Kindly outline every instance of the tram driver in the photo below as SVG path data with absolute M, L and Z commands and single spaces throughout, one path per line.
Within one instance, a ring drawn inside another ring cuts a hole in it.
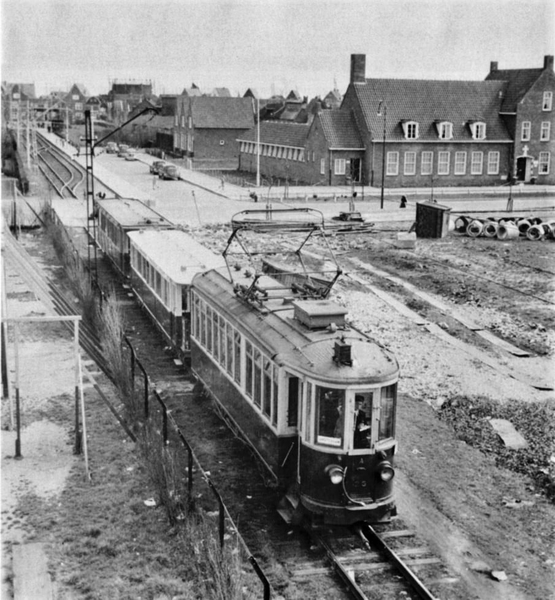
M 354 431 L 354 441 L 353 448 L 369 448 L 369 443 L 368 436 L 370 428 L 367 415 L 364 409 L 363 410 L 364 397 L 359 395 L 355 395 Z

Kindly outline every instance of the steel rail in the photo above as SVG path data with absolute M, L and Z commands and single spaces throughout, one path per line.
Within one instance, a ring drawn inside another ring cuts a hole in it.
M 368 524 L 363 524 L 360 528 L 360 532 L 368 541 L 372 545 L 385 554 L 408 583 L 421 600 L 438 600 L 425 586 L 416 575 L 402 560 L 393 549 L 391 549 L 373 528 Z

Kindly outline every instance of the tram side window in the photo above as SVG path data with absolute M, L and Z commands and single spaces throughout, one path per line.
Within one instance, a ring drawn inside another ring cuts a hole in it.
M 247 395 L 252 398 L 253 372 L 254 374 L 253 361 L 253 348 L 252 344 L 248 340 L 245 343 L 245 390 Z
M 215 358 L 219 363 L 220 357 L 219 352 L 220 348 L 219 341 L 219 321 L 220 317 L 214 310 L 213 313 L 213 353 Z
M 316 386 L 316 395 L 315 399 L 316 403 L 315 417 L 316 433 L 316 439 L 319 444 L 335 446 L 341 446 L 344 436 L 344 430 L 345 426 L 344 419 L 345 391 L 341 390 Z
M 207 327 L 206 338 L 206 346 L 208 351 L 212 354 L 212 332 L 213 320 L 212 309 L 209 307 L 207 307 L 206 316 L 206 323 Z
M 272 364 L 269 359 L 263 357 L 263 395 L 262 410 L 265 415 L 269 417 L 271 416 L 271 406 L 272 384 Z
M 278 409 L 277 405 L 278 401 L 278 375 L 279 371 L 275 365 L 273 365 L 273 386 L 272 409 L 272 424 L 277 426 L 277 417 Z
M 226 323 L 224 318 L 220 315 L 219 326 L 219 336 L 220 352 L 219 350 L 220 358 L 220 363 L 225 369 L 226 365 Z
M 379 425 L 379 440 L 382 440 L 394 437 L 395 397 L 396 399 L 396 384 L 382 388 L 381 395 L 380 420 Z
M 234 331 L 234 341 L 233 339 L 234 347 L 234 380 L 240 384 L 241 380 L 241 336 L 238 331 Z
M 233 329 L 230 323 L 226 323 L 226 338 L 227 356 L 226 369 L 229 374 L 233 374 L 233 361 L 234 357 L 233 346 Z
M 253 397 L 255 405 L 259 407 L 261 406 L 262 394 L 262 383 L 261 360 L 261 354 L 255 347 L 254 352 L 254 386 Z
M 201 300 L 199 304 L 200 312 L 200 342 L 202 346 L 206 346 L 206 306 L 205 302 Z

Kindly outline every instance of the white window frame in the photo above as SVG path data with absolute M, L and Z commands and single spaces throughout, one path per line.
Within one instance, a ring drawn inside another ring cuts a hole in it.
M 523 121 L 521 127 L 521 141 L 530 141 L 531 137 L 531 121 Z
M 421 175 L 433 175 L 433 160 L 434 156 L 432 151 L 423 151 L 421 155 Z M 429 161 L 428 159 L 429 156 Z
M 321 175 L 325 175 L 325 158 L 321 158 L 320 161 L 320 173 Z
M 465 175 L 466 173 L 467 155 L 467 151 L 455 151 L 454 171 L 454 175 Z
M 419 123 L 415 121 L 407 121 L 402 123 L 405 139 L 409 140 L 414 139 L 418 139 L 419 135 Z
M 544 91 L 543 93 L 542 106 L 542 110 L 545 111 L 551 111 L 552 109 L 553 97 L 553 92 L 551 91 Z
M 386 176 L 397 176 L 399 173 L 399 151 L 389 151 L 386 155 Z
M 548 175 L 550 171 L 550 152 L 545 151 L 539 152 L 538 161 L 538 175 Z
M 478 140 L 482 140 L 486 139 L 486 122 L 476 122 L 471 124 L 472 135 L 473 139 Z
M 453 138 L 453 123 L 445 121 L 437 123 L 437 127 L 438 135 L 439 139 L 449 140 Z
M 407 151 L 404 155 L 404 175 L 416 175 L 416 151 Z
M 345 175 L 346 171 L 346 160 L 342 158 L 338 158 L 334 159 L 334 174 L 337 175 Z
M 500 158 L 500 151 L 489 151 L 488 154 L 487 175 L 495 175 L 499 174 Z
M 72 97 L 72 101 L 78 101 L 80 98 L 78 94 L 73 94 Z
M 450 167 L 450 151 L 440 151 L 438 154 L 437 175 L 449 175 Z
M 188 119 L 188 128 L 191 129 L 192 129 L 192 116 L 189 116 Z
M 540 141 L 549 141 L 550 139 L 550 129 L 551 123 L 548 121 L 544 122 L 541 122 L 540 139 Z
M 181 115 L 181 127 L 184 128 L 185 128 L 185 116 L 183 115 Z
M 74 110 L 77 111 L 82 111 L 83 106 L 81 102 L 76 102 L 74 105 Z
M 471 152 L 471 175 L 483 175 L 483 152 L 481 151 Z

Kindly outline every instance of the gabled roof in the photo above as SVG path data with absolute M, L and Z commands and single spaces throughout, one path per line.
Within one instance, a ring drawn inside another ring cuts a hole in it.
M 254 123 L 254 116 L 252 99 L 248 98 L 239 98 L 213 97 L 202 96 L 189 99 L 193 120 L 194 128 L 201 128 L 238 129 L 249 129 L 253 127 Z
M 320 119 L 325 137 L 328 142 L 329 148 L 334 149 L 364 149 L 364 144 L 361 137 L 353 115 L 351 111 L 341 110 L 326 110 L 319 113 L 318 118 Z
M 487 123 L 487 140 L 511 140 L 499 113 L 506 86 L 504 81 L 456 81 L 377 79 L 367 79 L 365 84 L 351 84 L 350 88 L 359 100 L 367 128 L 377 140 L 383 137 L 384 120 L 382 107 L 382 115 L 378 116 L 379 105 L 382 100 L 386 107 L 386 140 L 405 140 L 401 121 L 415 121 L 419 123 L 419 140 L 438 140 L 435 124 L 441 120 L 453 123 L 453 139 L 471 141 L 472 137 L 468 122 L 476 119 Z
M 181 94 L 182 96 L 195 97 L 199 97 L 203 95 L 202 91 L 197 87 L 192 87 L 190 88 L 184 88 Z
M 503 70 L 497 70 L 490 72 L 486 78 L 486 81 L 502 81 L 507 82 L 505 96 L 502 103 L 501 112 L 516 112 L 517 105 L 523 97 L 537 80 L 543 71 L 542 69 L 507 69 Z
M 304 148 L 310 127 L 310 125 L 302 123 L 292 123 L 276 121 L 262 121 L 260 124 L 260 143 L 299 148 Z M 243 134 L 239 139 L 241 141 L 257 141 L 257 131 L 256 127 Z
M 9 94 L 18 93 L 26 98 L 21 99 L 35 99 L 36 95 L 35 90 L 35 84 L 33 83 L 28 84 L 24 83 L 14 83 Z
M 231 94 L 228 88 L 223 87 L 221 88 L 214 88 L 212 92 L 212 96 L 219 97 L 231 97 Z
M 298 91 L 295 90 L 291 90 L 286 99 L 288 101 L 298 102 L 302 102 L 303 100 L 302 96 L 300 95 Z

